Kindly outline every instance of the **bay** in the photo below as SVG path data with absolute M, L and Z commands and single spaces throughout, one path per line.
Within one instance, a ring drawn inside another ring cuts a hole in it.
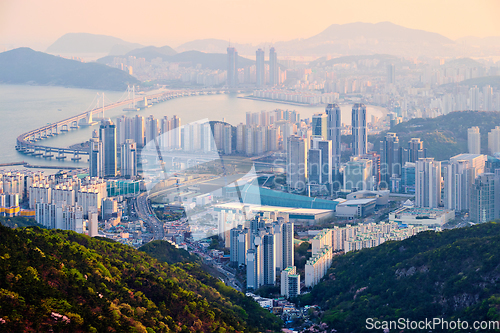
M 0 163 L 6 163 L 22 161 L 38 165 L 77 166 L 86 167 L 86 157 L 79 162 L 73 162 L 68 159 L 61 161 L 39 157 L 34 157 L 17 152 L 15 148 L 17 135 L 42 126 L 83 112 L 96 105 L 97 94 L 102 93 L 95 90 L 40 86 L 16 85 L 0 85 L 0 133 L 1 137 L 0 152 Z M 310 118 L 314 113 L 324 112 L 324 106 L 302 106 L 239 98 L 244 94 L 216 94 L 214 95 L 201 95 L 181 97 L 157 104 L 149 108 L 139 111 L 122 112 L 122 107 L 106 111 L 105 117 L 109 117 L 113 120 L 122 115 L 132 117 L 138 114 L 146 117 L 152 114 L 155 118 L 170 117 L 176 115 L 181 118 L 182 124 L 204 119 L 225 121 L 235 126 L 240 123 L 245 121 L 247 112 L 271 111 L 276 109 L 289 110 L 294 110 L 300 113 L 301 119 Z M 43 140 L 40 144 L 58 147 L 65 147 L 90 140 L 93 130 L 97 129 L 98 125 L 90 127 L 82 127 L 78 130 Z M 126 96 L 125 92 L 112 92 L 106 91 L 104 95 L 106 104 L 117 101 Z M 350 124 L 351 120 L 350 112 L 351 104 L 341 105 L 343 123 Z M 369 121 L 371 114 L 380 117 L 386 113 L 385 109 L 378 107 L 367 106 Z

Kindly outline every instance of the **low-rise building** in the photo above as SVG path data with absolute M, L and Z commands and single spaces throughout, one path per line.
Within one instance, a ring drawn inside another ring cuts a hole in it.
M 438 226 L 440 227 L 449 221 L 455 219 L 455 211 L 449 209 L 427 208 L 417 208 L 403 207 L 393 212 L 389 213 L 389 221 L 394 222 L 399 224 L 412 225 Z
M 336 207 L 336 217 L 347 218 L 353 219 L 351 218 L 366 217 L 374 212 L 377 200 L 378 199 L 373 198 L 369 199 L 348 200 L 338 204 Z

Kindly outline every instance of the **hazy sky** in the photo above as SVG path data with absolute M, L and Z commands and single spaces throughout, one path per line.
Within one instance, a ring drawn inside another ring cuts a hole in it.
M 410 28 L 436 32 L 452 39 L 471 35 L 481 37 L 500 35 L 500 1 L 494 0 L 336 0 L 178 0 L 134 0 L 107 1 L 103 0 L 0 0 L 0 49 L 22 46 L 28 46 L 43 50 L 59 37 L 68 32 L 85 32 L 115 36 L 128 41 L 161 46 L 167 44 L 173 46 L 195 39 L 216 38 L 242 43 L 273 42 L 298 38 L 307 38 L 320 32 L 332 24 L 341 24 L 355 22 L 376 22 L 388 21 Z

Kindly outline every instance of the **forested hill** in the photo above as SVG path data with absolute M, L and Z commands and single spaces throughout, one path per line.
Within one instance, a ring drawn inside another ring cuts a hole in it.
M 251 298 L 233 288 L 227 286 L 218 279 L 207 273 L 207 271 L 214 270 L 201 262 L 199 257 L 188 253 L 187 251 L 173 247 L 170 243 L 163 241 L 152 241 L 138 249 L 145 252 L 161 261 L 171 263 L 184 270 L 201 282 L 206 285 L 212 287 L 216 290 L 224 297 L 228 298 L 231 303 L 243 309 L 243 313 L 246 313 L 245 318 L 247 324 L 253 327 L 257 327 L 260 331 L 275 330 L 279 330 L 282 323 L 277 317 L 261 307 Z
M 324 310 L 322 321 L 338 332 L 366 332 L 366 318 L 373 318 L 382 321 L 397 320 L 404 317 L 416 321 L 439 317 L 448 320 L 474 321 L 491 320 L 496 321 L 500 320 L 500 224 L 492 222 L 471 227 L 451 230 L 436 233 L 431 231 L 422 233 L 403 241 L 394 241 L 385 243 L 377 247 L 349 253 L 342 256 L 336 256 L 325 280 L 314 287 L 311 293 L 303 296 L 301 302 L 307 304 L 318 304 Z
M 181 268 L 160 262 L 145 253 L 112 241 L 93 238 L 67 231 L 44 230 L 36 227 L 15 229 L 0 226 L 0 319 L 0 331 L 5 332 L 208 332 L 253 332 L 266 330 L 247 324 L 248 315 L 244 309 L 234 304 L 212 287 L 204 284 Z M 275 321 L 265 329 L 279 330 L 279 323 Z
M 0 83 L 11 84 L 27 84 L 70 87 L 78 88 L 121 91 L 126 90 L 128 84 L 138 84 L 139 81 L 124 71 L 96 63 L 85 63 L 70 59 L 66 59 L 23 47 L 0 53 Z
M 178 249 L 173 245 L 166 241 L 156 240 L 143 245 L 137 250 L 142 251 L 159 260 L 166 263 L 171 264 L 186 262 L 197 263 L 202 262 L 199 256 L 190 254 L 189 252 L 183 249 Z
M 439 161 L 446 160 L 455 155 L 468 152 L 467 139 L 467 132 L 468 128 L 475 126 L 479 127 L 481 135 L 481 153 L 488 154 L 487 148 L 488 144 L 487 135 L 495 126 L 500 126 L 500 112 L 466 111 L 456 111 L 445 115 L 434 118 L 416 118 L 399 124 L 377 136 L 370 136 L 368 140 L 375 145 L 375 148 L 378 152 L 380 141 L 388 131 L 398 134 L 400 146 L 407 148 L 408 142 L 411 138 L 421 138 L 424 142 L 424 148 L 427 148 L 428 157 L 433 157 Z

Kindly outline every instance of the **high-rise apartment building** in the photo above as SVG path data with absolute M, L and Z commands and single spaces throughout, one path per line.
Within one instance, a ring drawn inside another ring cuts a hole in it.
M 274 285 L 276 282 L 276 247 L 275 236 L 272 231 L 266 234 L 262 237 L 263 257 L 262 262 L 263 260 L 263 285 Z
M 295 266 L 290 266 L 281 271 L 281 285 L 280 287 L 281 295 L 287 298 L 294 298 L 300 295 L 300 276 L 297 272 Z
M 390 84 L 395 84 L 395 66 L 394 64 L 390 64 L 388 65 L 387 66 L 387 83 Z
M 480 109 L 479 92 L 479 88 L 476 86 L 474 86 L 469 89 L 469 106 L 470 110 L 475 111 L 481 110 Z
M 245 152 L 245 148 L 246 136 L 245 137 L 246 131 L 246 126 L 243 124 L 241 123 L 237 126 L 236 131 L 236 151 L 239 153 L 243 153 Z
M 276 86 L 280 84 L 279 79 L 279 67 L 277 59 L 277 55 L 275 51 L 274 47 L 271 47 L 269 51 L 269 85 L 272 87 Z
M 264 52 L 263 50 L 259 48 L 256 52 L 256 86 L 259 87 L 263 87 L 265 84 L 265 69 Z
M 159 133 L 159 121 L 152 116 L 154 115 L 151 115 L 146 119 L 145 124 L 145 142 L 146 144 L 155 140 L 156 140 L 157 137 Z
M 128 178 L 135 177 L 137 174 L 137 150 L 136 143 L 131 139 L 127 139 L 122 146 L 121 151 L 121 176 Z
M 487 159 L 487 155 L 473 154 L 459 154 L 459 155 L 452 157 L 449 162 L 443 166 L 444 190 L 444 207 L 458 211 L 465 211 L 469 210 L 471 198 L 471 192 L 472 186 L 476 177 L 484 172 Z
M 282 239 L 281 243 L 282 247 L 282 262 L 281 267 L 288 267 L 294 265 L 294 245 L 293 241 L 294 237 L 294 223 L 289 221 L 282 224 Z M 280 218 L 277 219 L 280 221 Z
M 472 187 L 471 196 L 470 219 L 476 223 L 484 223 L 500 218 L 500 208 L 498 203 L 500 198 L 500 180 L 499 176 L 492 173 L 483 173 L 476 178 Z
M 493 95 L 493 91 L 490 85 L 485 85 L 483 88 L 483 110 L 486 111 L 492 111 L 494 110 L 493 105 L 493 99 L 492 101 Z
M 480 132 L 479 127 L 472 127 L 468 129 L 468 150 L 469 154 L 480 154 Z
M 103 168 L 104 156 L 102 140 L 101 142 L 98 137 L 94 137 L 90 139 L 89 163 L 89 175 L 92 177 L 97 177 L 102 178 L 104 175 L 104 170 Z
M 415 179 L 415 207 L 421 207 L 438 208 L 441 201 L 441 162 L 434 161 L 434 158 L 421 158 L 416 162 Z
M 133 136 L 131 137 L 136 143 L 138 148 L 143 148 L 145 144 L 145 121 L 143 116 L 137 115 L 134 117 L 133 126 Z
M 495 128 L 491 130 L 488 134 L 488 149 L 491 155 L 500 152 L 500 126 L 496 126 Z

